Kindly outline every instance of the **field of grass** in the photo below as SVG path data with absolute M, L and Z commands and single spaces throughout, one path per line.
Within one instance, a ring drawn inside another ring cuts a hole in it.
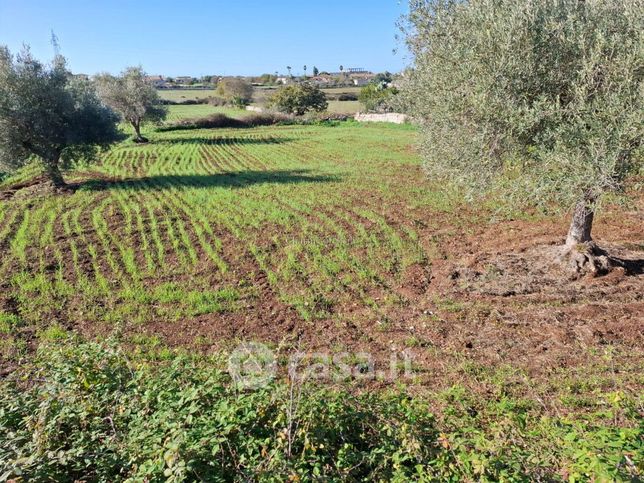
M 150 135 L 153 142 L 146 146 L 125 144 L 111 151 L 96 169 L 101 175 L 123 180 L 105 185 L 91 182 L 71 196 L 61 199 L 44 199 L 37 203 L 2 203 L 3 236 L 11 239 L 0 270 L 3 279 L 9 281 L 29 325 L 53 318 L 74 321 L 82 317 L 113 324 L 118 318 L 142 324 L 161 319 L 174 320 L 187 315 L 177 302 L 195 296 L 206 309 L 221 305 L 233 311 L 235 303 L 219 303 L 221 293 L 232 299 L 252 299 L 257 289 L 230 270 L 241 257 L 252 258 L 252 271 L 263 270 L 280 299 L 308 318 L 324 314 L 345 297 L 347 288 L 368 302 L 368 285 L 423 259 L 417 238 L 409 229 L 391 227 L 375 207 L 339 208 L 359 183 L 364 190 L 384 190 L 383 183 L 402 165 L 416 163 L 416 157 L 403 151 L 414 135 L 412 129 L 383 126 L 336 128 L 282 127 L 241 132 L 236 130 L 176 132 Z M 382 137 L 394 132 L 400 154 L 393 164 L 380 145 Z M 172 106 L 172 117 L 201 112 L 210 106 Z M 366 146 L 362 153 L 350 153 L 351 141 L 357 131 Z M 365 163 L 382 174 L 377 178 L 360 183 Z M 368 232 L 363 224 L 375 227 Z
M 169 123 L 187 118 L 195 118 L 204 117 L 216 113 L 220 113 L 225 114 L 230 117 L 237 118 L 245 116 L 249 114 L 249 112 L 244 110 L 226 107 L 213 106 L 206 104 L 199 104 L 197 105 L 172 105 L 168 106 L 168 116 L 166 122 Z
M 216 89 L 158 89 L 159 94 L 162 99 L 177 102 L 181 102 L 189 100 L 205 99 L 216 95 Z
M 466 208 L 458 193 L 440 190 L 425 179 L 415 147 L 416 132 L 413 126 L 348 122 L 334 125 L 304 125 L 162 132 L 147 127 L 148 145 L 125 141 L 101 155 L 99 163 L 65 173 L 76 189 L 64 194 L 41 193 L 35 185 L 0 198 L 0 369 L 5 375 L 28 365 L 41 345 L 35 370 L 0 391 L 0 434 L 0 465 L 45 480 L 74 468 L 76 480 L 102 479 L 82 469 L 99 460 L 107 482 L 123 467 L 129 473 L 179 481 L 240 471 L 275 479 L 388 480 L 531 480 L 637 479 L 642 473 L 642 352 L 639 335 L 619 328 L 634 327 L 642 301 L 637 276 L 596 283 L 577 282 L 574 297 L 568 291 L 491 293 L 478 291 L 476 283 L 503 278 L 491 265 L 473 278 L 473 257 L 508 246 L 508 240 L 552 239 L 566 228 L 563 220 L 535 215 L 498 216 L 495 203 Z M 261 341 L 273 350 L 281 362 L 296 350 L 336 354 L 358 354 L 370 352 L 377 367 L 400 368 L 390 357 L 411 350 L 413 374 L 408 379 L 344 381 L 342 392 L 303 397 L 294 427 L 293 394 L 280 374 L 276 386 L 259 393 L 230 390 L 220 360 L 242 341 Z M 614 215 L 609 211 L 598 218 L 598 236 L 637 242 L 636 215 Z M 205 105 L 170 107 L 171 120 L 226 111 Z M 33 167 L 1 182 L 0 189 L 34 175 Z M 117 350 L 88 344 L 87 340 L 116 344 Z
M 337 101 L 333 100 L 328 102 L 328 111 L 332 113 L 353 115 L 362 110 L 364 110 L 364 106 L 358 101 Z

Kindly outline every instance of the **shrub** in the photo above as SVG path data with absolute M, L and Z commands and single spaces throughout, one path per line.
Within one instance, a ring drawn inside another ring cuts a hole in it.
M 197 98 L 195 99 L 187 99 L 179 101 L 166 99 L 161 99 L 160 103 L 164 105 L 198 105 L 205 104 L 209 103 L 209 98 Z
M 265 112 L 260 113 L 254 113 L 244 117 L 242 120 L 245 123 L 246 127 L 266 126 L 268 125 L 285 124 L 293 122 L 293 117 L 282 113 Z
M 221 113 L 217 113 L 199 118 L 189 118 L 183 119 L 169 125 L 159 128 L 159 131 L 167 131 L 197 129 L 232 128 L 247 128 L 280 124 L 293 122 L 292 117 L 279 113 L 269 113 L 252 113 L 240 119 L 230 117 Z
M 185 118 L 163 127 L 159 128 L 160 131 L 195 129 L 226 128 L 231 127 L 245 127 L 241 121 L 221 113 L 215 113 L 199 118 Z
M 337 98 L 338 101 L 355 101 L 359 100 L 359 98 L 356 94 L 348 93 L 342 93 L 344 94 L 340 94 Z
M 227 374 L 217 368 L 223 361 L 176 356 L 164 362 L 133 361 L 115 347 L 73 340 L 41 347 L 32 374 L 24 368 L 13 379 L 0 381 L 0 482 L 19 477 L 23 481 L 300 481 L 477 481 L 638 480 L 643 456 L 635 404 L 622 397 L 613 399 L 621 404 L 632 427 L 615 427 L 610 413 L 605 424 L 588 414 L 576 421 L 571 415 L 557 419 L 533 414 L 530 404 L 500 396 L 486 405 L 457 386 L 441 395 L 442 416 L 434 419 L 427 401 L 400 393 L 370 392 L 358 395 L 344 391 L 304 385 L 300 397 L 292 398 L 289 383 L 276 382 L 257 390 L 238 390 Z
M 324 111 L 328 106 L 325 94 L 320 88 L 309 83 L 301 83 L 287 86 L 280 89 L 268 99 L 268 106 L 285 113 L 289 114 L 302 115 L 309 111 Z
M 304 121 L 309 123 L 316 124 L 334 124 L 346 121 L 352 117 L 346 114 L 325 112 L 310 112 L 305 115 Z

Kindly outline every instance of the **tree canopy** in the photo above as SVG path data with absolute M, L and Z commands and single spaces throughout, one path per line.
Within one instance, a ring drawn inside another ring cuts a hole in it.
M 309 111 L 324 111 L 328 105 L 324 92 L 316 86 L 306 82 L 287 86 L 280 89 L 269 99 L 268 105 L 278 111 L 290 114 L 302 115 Z
M 162 103 L 157 91 L 154 87 L 146 81 L 146 75 L 141 67 L 129 67 L 117 77 L 107 74 L 98 75 L 96 80 L 99 94 L 105 103 L 121 115 L 123 119 L 132 125 L 135 131 L 137 143 L 147 141 L 141 134 L 140 128 L 144 122 L 159 122 L 165 119 L 167 115 L 167 109 Z
M 412 0 L 407 27 L 407 39 L 415 61 L 402 93 L 409 113 L 421 123 L 425 167 L 433 179 L 454 181 L 467 188 L 472 195 L 492 190 L 537 205 L 567 209 L 576 206 L 567 244 L 589 243 L 593 215 L 597 201 L 604 192 L 622 190 L 627 177 L 642 167 L 644 44 L 644 10 L 640 0 Z
M 220 81 L 217 86 L 217 93 L 222 97 L 235 106 L 242 107 L 247 105 L 251 102 L 253 94 L 253 88 L 251 84 L 242 79 L 233 77 L 225 78 Z
M 33 57 L 27 48 L 14 57 L 6 47 L 0 47 L 0 165 L 10 169 L 22 166 L 35 156 L 41 161 L 47 174 L 56 187 L 65 185 L 61 170 L 75 161 L 92 159 L 97 149 L 119 139 L 117 127 L 118 117 L 100 101 L 93 84 L 88 80 L 74 77 L 67 69 L 65 59 L 58 54 L 50 65 L 44 65 Z

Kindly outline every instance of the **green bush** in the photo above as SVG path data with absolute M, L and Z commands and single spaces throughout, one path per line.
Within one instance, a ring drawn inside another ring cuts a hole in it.
M 399 92 L 395 87 L 387 87 L 385 83 L 370 83 L 362 88 L 358 97 L 360 101 L 365 107 L 368 112 L 384 112 L 392 110 L 390 104 L 395 95 Z
M 447 481 L 478 480 L 493 481 L 635 479 L 642 474 L 642 428 L 616 427 L 588 414 L 577 420 L 571 417 L 550 418 L 534 410 L 541 405 L 500 397 L 489 401 L 476 399 L 457 386 L 441 396 L 442 415 L 435 419 L 424 399 L 381 392 L 356 395 L 343 391 L 303 386 L 300 397 L 291 397 L 290 385 L 278 382 L 257 390 L 238 390 L 217 362 L 179 356 L 165 363 L 129 360 L 124 353 L 107 345 L 74 342 L 42 347 L 31 374 L 25 369 L 0 385 L 0 482 L 19 477 L 27 481 L 301 481 Z M 611 398 L 632 422 L 638 419 L 633 403 L 615 397 Z M 613 416 L 605 411 L 602 417 L 609 419 Z

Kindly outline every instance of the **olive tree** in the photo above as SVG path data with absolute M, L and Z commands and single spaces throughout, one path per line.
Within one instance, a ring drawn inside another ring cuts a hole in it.
M 566 242 L 567 251 L 581 244 L 596 248 L 591 237 L 593 218 L 600 197 L 605 193 L 622 191 L 627 177 L 642 167 L 644 44 L 644 10 L 641 0 L 411 0 L 406 33 L 414 63 L 401 94 L 410 113 L 421 125 L 423 154 L 427 171 L 432 178 L 454 181 L 469 189 L 472 195 L 492 190 L 535 205 L 574 211 Z
M 146 75 L 141 67 L 128 67 L 118 76 L 113 76 L 109 74 L 100 74 L 96 79 L 99 94 L 105 103 L 113 109 L 135 129 L 135 142 L 147 142 L 148 140 L 141 135 L 141 126 L 146 122 L 161 122 L 167 117 L 167 108 L 163 105 L 156 89 L 150 83 L 146 82 Z
M 290 114 L 302 115 L 309 111 L 324 111 L 328 105 L 324 92 L 316 86 L 306 82 L 290 85 L 280 89 L 268 99 L 268 106 L 285 113 Z
M 57 55 L 51 65 L 44 65 L 33 57 L 27 48 L 14 58 L 6 47 L 0 46 L 0 166 L 9 169 L 20 167 L 36 157 L 41 163 L 54 186 L 62 188 L 65 184 L 61 169 L 67 167 L 74 161 L 91 159 L 99 147 L 106 146 L 120 137 L 117 128 L 118 117 L 100 101 L 91 82 L 73 77 L 67 69 L 64 57 Z

